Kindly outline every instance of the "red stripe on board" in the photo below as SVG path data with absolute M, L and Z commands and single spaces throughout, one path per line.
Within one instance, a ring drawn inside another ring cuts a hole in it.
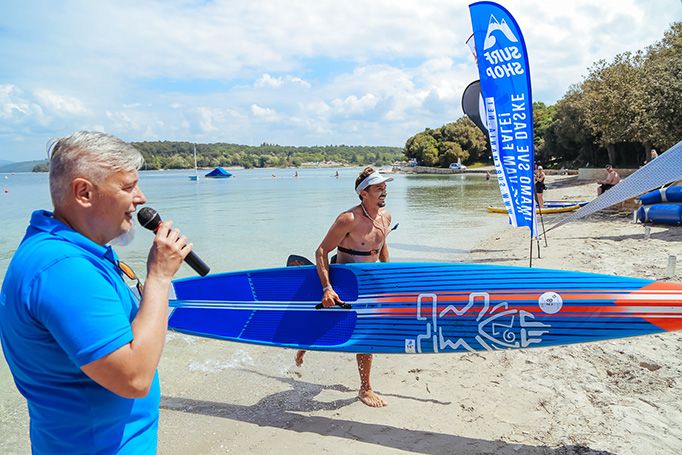
M 643 287 L 639 290 L 634 292 L 635 296 L 638 293 L 644 293 L 652 291 L 682 291 L 682 285 L 677 283 L 659 282 L 655 281 Z M 674 331 L 682 329 L 682 319 L 670 318 L 644 318 L 652 324 L 666 331 Z M 633 305 L 632 300 L 626 299 L 616 300 L 614 304 L 622 306 L 629 306 Z M 676 301 L 666 301 L 664 306 L 682 306 L 682 300 L 678 300 Z M 661 305 L 660 301 L 651 300 L 650 302 Z M 638 306 L 641 302 L 637 302 Z
M 553 314 L 547 314 L 533 307 L 524 307 L 512 306 L 511 309 L 524 310 L 536 316 L 547 318 L 565 319 L 566 318 L 584 318 L 586 317 L 597 318 L 603 317 L 607 319 L 612 318 L 641 318 L 646 319 L 649 323 L 653 320 L 670 319 L 682 320 L 682 314 L 667 312 L 655 313 L 629 310 L 629 307 L 604 306 L 564 307 L 559 313 Z M 380 308 L 371 310 L 371 314 L 395 317 L 408 317 L 413 318 L 417 316 L 416 308 Z M 482 308 L 478 307 L 474 307 L 459 316 L 454 313 L 449 313 L 441 317 L 477 317 Z M 433 311 L 432 307 L 427 307 L 421 309 L 421 317 L 429 318 L 433 316 Z M 436 309 L 437 315 L 447 307 L 443 306 Z
M 403 303 L 416 302 L 419 295 L 425 296 L 429 294 L 436 294 L 439 303 L 444 302 L 468 302 L 471 293 L 437 293 L 407 294 L 383 294 L 372 299 L 377 302 L 390 302 Z M 583 300 L 588 301 L 611 301 L 628 296 L 636 295 L 636 293 L 642 291 L 632 291 L 596 290 L 590 293 L 571 291 L 561 291 L 556 291 L 567 301 Z M 517 292 L 512 294 L 508 292 L 486 292 L 490 297 L 491 301 L 506 301 L 511 302 L 528 300 L 535 301 L 548 290 L 525 290 L 522 292 Z M 425 298 L 427 302 L 431 299 Z M 672 294 L 679 294 L 679 291 Z

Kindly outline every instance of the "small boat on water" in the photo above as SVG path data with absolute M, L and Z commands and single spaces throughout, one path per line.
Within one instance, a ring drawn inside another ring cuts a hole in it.
M 208 178 L 227 178 L 233 175 L 228 171 L 221 167 L 217 167 L 212 171 L 206 174 L 205 177 Z
M 544 201 L 543 208 L 569 207 L 577 205 L 581 207 L 589 203 L 589 201 Z
M 196 146 L 194 143 L 194 163 L 195 175 L 191 176 L 189 176 L 189 179 L 192 181 L 198 181 L 198 176 L 197 159 L 196 150 Z

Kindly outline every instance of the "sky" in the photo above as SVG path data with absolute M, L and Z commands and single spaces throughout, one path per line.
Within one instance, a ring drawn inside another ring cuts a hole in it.
M 407 138 L 426 128 L 437 128 L 462 116 L 461 95 L 467 85 L 478 78 L 476 65 L 466 42 L 472 31 L 467 0 L 173 0 L 153 1 L 131 0 L 104 1 L 0 0 L 0 160 L 19 161 L 45 159 L 47 141 L 82 129 L 104 131 L 128 141 L 178 140 L 203 143 L 222 142 L 256 145 L 266 142 L 292 146 L 341 144 L 403 146 Z M 572 84 L 579 83 L 596 60 L 612 58 L 619 53 L 639 50 L 660 40 L 671 24 L 682 19 L 681 0 L 518 0 L 498 1 L 512 13 L 526 38 L 534 100 L 554 104 Z

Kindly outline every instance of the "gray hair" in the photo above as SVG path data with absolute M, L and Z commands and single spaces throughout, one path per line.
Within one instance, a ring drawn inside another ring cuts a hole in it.
M 104 180 L 111 173 L 122 171 L 132 171 L 140 169 L 144 162 L 141 153 L 131 145 L 111 135 L 99 132 L 79 131 L 68 136 L 57 139 L 50 145 L 49 177 L 50 191 L 53 204 L 55 208 L 61 205 L 69 190 L 70 185 L 74 178 L 81 177 L 96 182 Z

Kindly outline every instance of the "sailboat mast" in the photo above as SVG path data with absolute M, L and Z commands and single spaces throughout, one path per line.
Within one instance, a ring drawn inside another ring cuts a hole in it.
M 197 161 L 196 148 L 196 144 L 194 144 L 194 159 L 195 177 L 198 182 L 198 174 Z

